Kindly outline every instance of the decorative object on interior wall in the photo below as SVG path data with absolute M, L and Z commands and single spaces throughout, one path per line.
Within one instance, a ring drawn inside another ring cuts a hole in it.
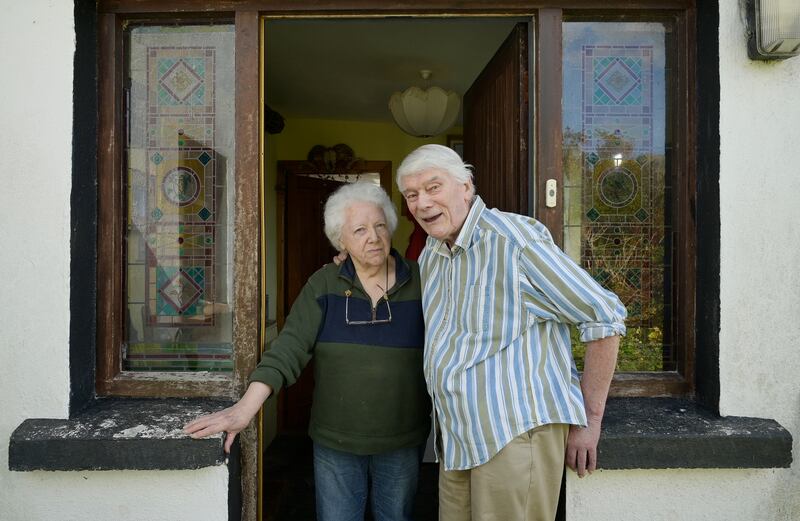
M 746 6 L 747 16 L 747 28 L 748 50 L 749 57 L 754 60 L 772 60 L 789 58 L 800 54 L 800 3 L 795 0 L 747 0 Z
M 355 157 L 353 149 L 347 145 L 341 143 L 330 147 L 326 147 L 322 145 L 316 145 L 311 148 L 307 156 L 307 161 L 311 166 L 314 174 L 328 179 L 346 182 L 353 182 L 358 181 L 360 175 L 357 170 L 364 161 L 363 159 Z
M 438 135 L 444 132 L 454 124 L 459 114 L 461 103 L 460 97 L 457 93 L 434 86 L 423 89 L 412 85 L 403 92 L 394 92 L 389 99 L 389 108 L 397 125 L 405 132 L 416 137 L 430 137 Z M 420 74 L 423 80 L 427 83 L 432 74 L 430 70 L 421 70 Z
M 279 134 L 284 129 L 285 123 L 284 118 L 278 113 L 265 104 L 264 107 L 264 123 L 265 131 L 269 134 Z

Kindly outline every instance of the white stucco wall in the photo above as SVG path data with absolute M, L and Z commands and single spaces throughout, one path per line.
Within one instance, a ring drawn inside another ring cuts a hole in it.
M 746 58 L 742 17 L 736 0 L 720 0 L 720 11 L 722 291 L 722 325 L 720 341 L 721 413 L 774 418 L 793 433 L 795 462 L 791 469 L 740 470 L 601 471 L 584 480 L 568 477 L 568 519 L 615 520 L 788 520 L 800 518 L 800 359 L 797 353 L 800 309 L 800 226 L 796 211 L 800 184 L 800 168 L 795 157 L 800 130 L 800 57 L 779 63 L 759 64 Z M 221 467 L 192 471 L 146 472 L 42 472 L 14 473 L 7 471 L 7 442 L 13 428 L 27 417 L 66 418 L 68 405 L 69 241 L 73 33 L 71 2 L 30 0 L 23 2 L 4 2 L 0 26 L 0 156 L 4 167 L 0 172 L 0 270 L 0 352 L 2 412 L 0 419 L 0 514 L 2 520 L 101 519 L 134 520 L 227 519 L 227 472 Z
M 33 472 L 13 473 L 8 481 L 13 487 L 13 495 L 1 496 L 0 518 L 4 521 L 118 521 L 181 521 L 185 520 L 224 521 L 228 519 L 227 472 L 222 466 L 196 470 L 172 471 Z
M 214 520 L 227 519 L 227 470 L 222 466 L 196 471 L 142 472 L 8 472 L 8 441 L 13 429 L 26 418 L 63 418 L 68 415 L 69 389 L 69 288 L 72 92 L 74 38 L 72 2 L 61 0 L 28 0 L 24 2 L 3 2 L 3 14 L 0 18 L 0 153 L 3 167 L 0 171 L 0 292 L 0 401 L 0 518 L 4 521 L 71 520 Z
M 774 418 L 794 435 L 794 463 L 791 469 L 741 470 L 603 471 L 581 481 L 571 475 L 568 481 L 568 519 L 618 520 L 800 520 L 800 358 L 798 351 L 800 304 L 800 220 L 797 214 L 800 189 L 800 164 L 796 159 L 800 134 L 800 57 L 774 63 L 756 63 L 747 58 L 743 15 L 736 0 L 720 0 L 720 137 L 721 259 L 720 410 L 723 415 Z

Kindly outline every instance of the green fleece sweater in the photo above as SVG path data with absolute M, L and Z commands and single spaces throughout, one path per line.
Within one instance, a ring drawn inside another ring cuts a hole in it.
M 361 455 L 368 455 L 422 444 L 427 438 L 430 426 L 430 401 L 425 385 L 422 366 L 424 331 L 418 266 L 392 250 L 396 263 L 396 283 L 388 292 L 391 322 L 367 325 L 348 325 L 345 320 L 346 305 L 350 321 L 372 319 L 372 304 L 357 277 L 351 259 L 339 266 L 330 263 L 312 275 L 297 297 L 281 333 L 265 353 L 249 380 L 265 383 L 277 391 L 294 383 L 302 370 L 313 356 L 315 383 L 309 433 L 315 442 L 330 448 Z M 382 301 L 376 308 L 377 319 L 388 318 L 387 305 Z

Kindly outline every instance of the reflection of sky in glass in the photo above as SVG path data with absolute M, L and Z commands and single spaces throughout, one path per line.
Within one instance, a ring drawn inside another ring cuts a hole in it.
M 657 154 L 664 154 L 665 144 L 665 30 L 663 25 L 659 23 L 629 22 L 568 22 L 563 25 L 563 127 L 577 131 L 582 129 L 582 46 L 587 45 L 619 45 L 651 46 L 653 50 L 653 140 L 652 151 Z

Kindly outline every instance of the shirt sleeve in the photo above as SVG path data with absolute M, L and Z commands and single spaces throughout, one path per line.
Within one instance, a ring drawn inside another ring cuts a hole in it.
M 581 342 L 588 342 L 615 335 L 624 335 L 626 331 L 624 321 L 627 315 L 626 309 L 616 294 L 604 288 L 587 272 L 555 245 L 546 229 L 542 226 L 542 236 L 529 241 L 521 250 L 519 256 L 520 276 L 520 290 L 526 298 L 526 304 L 530 312 L 541 318 L 574 324 L 579 329 Z
M 316 297 L 319 291 L 315 290 L 314 275 L 302 289 L 292 307 L 281 332 L 264 353 L 260 362 L 249 378 L 250 382 L 257 381 L 270 385 L 275 395 L 283 387 L 292 385 L 313 356 L 313 352 L 320 325 L 322 324 L 324 312 Z

